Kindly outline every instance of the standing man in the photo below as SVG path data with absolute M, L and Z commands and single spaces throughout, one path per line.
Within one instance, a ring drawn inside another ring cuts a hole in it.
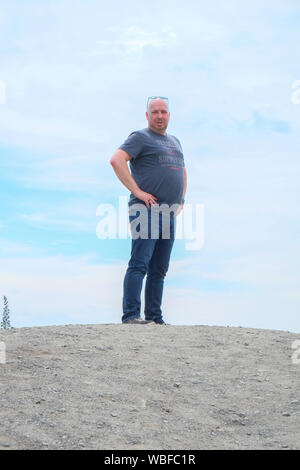
M 166 132 L 170 116 L 168 98 L 154 96 L 148 98 L 146 116 L 148 123 L 148 127 L 131 133 L 125 141 L 113 155 L 110 162 L 117 176 L 120 180 L 131 193 L 129 203 L 129 218 L 131 226 L 132 238 L 131 256 L 124 280 L 122 323 L 145 323 L 154 322 L 158 324 L 165 324 L 161 309 L 164 280 L 168 267 L 175 236 L 175 218 L 182 209 L 186 190 L 187 179 L 182 150 L 179 140 Z M 141 294 L 144 278 L 146 274 L 145 299 L 145 320 L 141 320 Z M 130 162 L 131 174 L 128 168 L 128 162 Z M 167 211 L 169 216 L 164 217 Z

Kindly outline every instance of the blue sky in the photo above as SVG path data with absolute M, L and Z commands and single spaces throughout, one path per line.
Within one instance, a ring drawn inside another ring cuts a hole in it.
M 163 306 L 166 320 L 175 324 L 227 325 L 299 331 L 300 282 L 299 263 L 299 150 L 300 106 L 292 102 L 293 83 L 300 78 L 298 46 L 300 38 L 300 6 L 298 0 L 276 1 L 187 1 L 144 2 L 138 1 L 13 0 L 9 2 L 0 1 L 0 84 L 5 85 L 5 103 L 0 104 L 0 294 L 8 296 L 12 323 L 15 327 L 73 323 L 112 323 L 121 321 L 122 283 L 130 251 L 130 240 L 98 240 L 96 208 L 102 203 L 117 204 L 119 196 L 127 196 L 127 191 L 116 178 L 109 164 L 110 156 L 133 130 L 146 127 L 145 106 L 147 95 L 169 96 L 171 116 L 168 132 L 180 138 L 184 150 L 188 179 L 187 203 L 204 205 L 204 245 L 200 251 L 187 251 L 184 239 L 176 242 L 166 284 Z

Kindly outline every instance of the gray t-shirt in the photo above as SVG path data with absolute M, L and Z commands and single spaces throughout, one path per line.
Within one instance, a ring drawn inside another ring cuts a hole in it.
M 182 199 L 184 186 L 184 159 L 181 144 L 177 138 L 169 134 L 163 135 L 155 132 L 148 128 L 132 132 L 125 141 L 119 148 L 128 153 L 131 157 L 130 164 L 131 174 L 140 189 L 151 194 L 156 197 L 158 204 L 180 204 Z M 129 205 L 142 202 L 131 193 L 130 198 Z

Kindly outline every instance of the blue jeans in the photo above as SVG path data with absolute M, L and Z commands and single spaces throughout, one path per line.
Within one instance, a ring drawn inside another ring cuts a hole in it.
M 124 280 L 123 303 L 123 311 L 122 322 L 125 323 L 130 319 L 140 317 L 141 309 L 141 294 L 144 276 L 147 274 L 145 289 L 145 319 L 154 321 L 162 324 L 163 320 L 161 308 L 165 274 L 168 270 L 170 257 L 175 237 L 175 217 L 172 213 L 170 217 L 167 221 L 162 222 L 162 214 L 158 214 L 160 219 L 156 218 L 155 228 L 151 233 L 151 217 L 153 220 L 153 214 L 150 209 L 147 209 L 148 225 L 149 238 L 143 238 L 141 236 L 132 239 L 131 255 Z M 130 216 L 129 218 L 131 226 L 137 216 Z M 165 233 L 166 224 L 168 225 L 167 232 L 169 231 L 169 238 L 166 238 Z M 153 231 L 155 238 L 153 239 Z M 144 231 L 140 230 L 141 234 Z

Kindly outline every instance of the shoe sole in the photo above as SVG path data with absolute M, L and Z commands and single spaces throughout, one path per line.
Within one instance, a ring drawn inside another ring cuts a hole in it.
M 130 320 L 126 322 L 123 323 L 128 324 L 146 324 L 153 323 L 155 322 L 144 320 Z

